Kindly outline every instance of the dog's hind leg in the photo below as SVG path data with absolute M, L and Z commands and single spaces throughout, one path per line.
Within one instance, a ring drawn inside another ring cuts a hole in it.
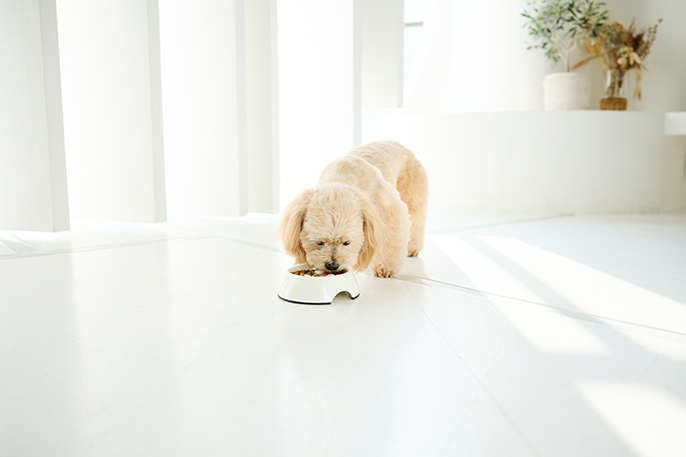
M 396 186 L 401 198 L 407 206 L 410 218 L 410 235 L 407 250 L 407 255 L 413 257 L 418 255 L 424 244 L 425 229 L 428 198 L 428 178 L 425 170 L 421 163 L 413 155 L 408 158 L 405 168 L 399 173 Z

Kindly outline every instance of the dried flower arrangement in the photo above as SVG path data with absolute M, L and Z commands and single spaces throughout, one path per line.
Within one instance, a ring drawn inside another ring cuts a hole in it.
M 649 53 L 656 38 L 658 26 L 662 21 L 661 17 L 657 23 L 647 28 L 639 31 L 635 27 L 635 19 L 627 28 L 619 22 L 615 22 L 603 25 L 596 36 L 586 38 L 583 42 L 585 50 L 591 55 L 577 64 L 572 68 L 577 68 L 594 59 L 599 58 L 604 69 L 608 71 L 608 79 L 606 93 L 606 97 L 615 98 L 620 96 L 625 74 L 630 71 L 636 72 L 636 84 L 634 94 L 636 98 L 641 99 L 641 91 L 640 84 L 642 77 L 643 62 Z
M 592 0 L 529 0 L 527 8 L 520 14 L 527 19 L 525 27 L 534 42 L 526 49 L 541 49 L 550 60 L 556 63 L 562 60 L 566 72 L 572 71 L 569 60 L 570 53 L 587 38 L 597 38 L 600 31 L 607 20 L 608 14 L 605 3 Z

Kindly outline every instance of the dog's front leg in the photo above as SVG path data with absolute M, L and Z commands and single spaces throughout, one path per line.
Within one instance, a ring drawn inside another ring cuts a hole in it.
M 386 222 L 386 226 L 378 242 L 378 249 L 372 262 L 374 274 L 378 277 L 389 278 L 399 271 L 407 255 L 407 249 L 410 233 L 410 224 L 407 209 L 404 203 L 400 202 L 387 216 Z
M 381 251 L 375 260 L 376 262 L 373 268 L 375 276 L 383 278 L 388 278 L 394 275 L 401 267 L 406 256 L 406 244 L 390 247 L 385 252 Z

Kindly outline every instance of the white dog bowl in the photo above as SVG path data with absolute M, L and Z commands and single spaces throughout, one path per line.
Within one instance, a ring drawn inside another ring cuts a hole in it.
M 302 265 L 298 265 L 289 268 L 278 293 L 279 298 L 289 302 L 301 304 L 330 304 L 337 295 L 342 292 L 347 292 L 353 300 L 359 296 L 359 287 L 356 279 L 354 273 L 348 272 L 336 275 L 332 275 L 317 277 L 305 275 L 301 276 L 292 273 L 308 268 Z

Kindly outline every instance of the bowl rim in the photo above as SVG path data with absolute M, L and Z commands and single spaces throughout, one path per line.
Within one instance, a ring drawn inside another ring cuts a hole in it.
M 326 279 L 341 278 L 350 276 L 355 274 L 352 270 L 345 271 L 344 273 L 336 274 L 332 274 L 324 276 L 297 275 L 292 273 L 303 270 L 308 270 L 313 269 L 309 265 L 303 264 L 298 264 L 288 268 L 287 273 L 291 274 L 296 277 L 300 278 L 315 279 L 315 280 Z

